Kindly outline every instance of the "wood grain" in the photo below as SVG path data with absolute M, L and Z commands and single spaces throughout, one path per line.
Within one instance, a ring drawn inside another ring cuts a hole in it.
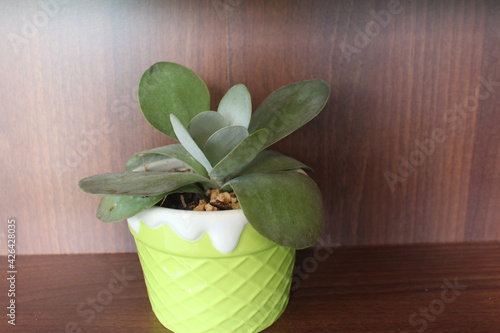
M 195 70 L 209 84 L 214 110 L 227 88 L 242 81 L 249 87 L 255 109 L 272 90 L 301 79 L 322 78 L 332 86 L 332 96 L 324 111 L 309 124 L 272 148 L 310 164 L 323 194 L 327 220 L 323 241 L 331 245 L 358 245 L 500 240 L 500 127 L 499 123 L 500 89 L 499 42 L 500 8 L 497 1 L 402 1 L 391 8 L 394 1 L 295 1 L 199 0 L 70 2 L 44 9 L 35 0 L 4 3 L 0 17 L 0 31 L 2 36 L 0 93 L 2 120 L 0 124 L 0 148 L 4 151 L 1 174 L 3 219 L 16 217 L 20 254 L 126 252 L 136 249 L 125 224 L 102 224 L 94 217 L 98 198 L 86 195 L 75 187 L 79 179 L 92 174 L 123 170 L 124 163 L 133 153 L 172 142 L 144 121 L 135 98 L 137 85 L 143 71 L 157 61 L 177 61 Z M 390 174 L 394 181 L 392 189 L 386 178 Z
M 425 328 L 424 332 L 471 333 L 499 332 L 500 319 L 500 243 L 484 243 L 363 247 L 326 249 L 298 251 L 296 266 L 294 289 L 288 307 L 280 319 L 264 332 L 283 333 L 327 332 L 376 333 L 416 332 Z M 150 306 L 137 254 L 100 254 L 94 255 L 22 256 L 18 259 L 17 304 L 17 324 L 14 330 L 2 319 L 0 326 L 1 332 L 65 332 L 65 325 L 71 321 L 84 332 L 167 332 L 156 319 Z M 127 275 L 127 285 L 91 318 L 88 310 L 93 308 L 86 304 L 108 287 L 109 280 L 115 277 L 113 271 Z M 447 283 L 456 284 L 460 287 L 455 294 L 446 287 Z M 427 310 L 429 320 L 419 314 L 421 308 L 425 311 L 431 306 L 435 310 Z M 413 325 L 408 321 L 413 314 Z M 448 303 L 442 302 L 443 296 Z
M 174 142 L 148 125 L 140 111 L 136 97 L 138 83 L 143 72 L 156 61 L 171 61 L 181 63 L 195 70 L 210 86 L 214 101 L 218 101 L 227 87 L 225 26 L 209 2 L 175 1 L 137 2 L 94 1 L 85 3 L 71 2 L 60 6 L 57 13 L 38 29 L 38 34 L 19 45 L 17 54 L 8 42 L 1 48 L 2 91 L 1 145 L 7 153 L 2 163 L 4 171 L 1 175 L 2 188 L 9 189 L 1 206 L 5 219 L 14 216 L 18 221 L 19 253 L 73 253 L 134 251 L 135 246 L 124 223 L 117 225 L 100 223 L 94 216 L 99 198 L 86 195 L 75 186 L 81 178 L 98 173 L 124 170 L 125 162 L 137 152 Z M 8 3 L 2 13 L 0 32 L 23 35 L 23 23 L 42 11 L 36 1 Z M 6 253 L 3 246 L 0 253 Z
M 256 105 L 266 93 L 292 81 L 320 77 L 332 85 L 332 99 L 320 116 L 299 132 L 275 146 L 279 150 L 296 157 L 314 167 L 317 172 L 313 175 L 325 195 L 328 223 L 324 238 L 332 244 L 381 244 L 496 239 L 500 236 L 498 187 L 499 130 L 497 110 L 500 99 L 496 90 L 484 102 L 475 97 L 475 89 L 486 90 L 480 79 L 491 76 L 495 82 L 499 82 L 498 63 L 494 63 L 498 49 L 496 29 L 500 18 L 498 6 L 490 2 L 403 2 L 391 16 L 387 1 L 352 2 L 302 1 L 295 6 L 283 1 L 244 2 L 238 16 L 229 16 L 230 40 L 242 41 L 241 47 L 231 50 L 231 83 L 246 82 L 252 91 L 257 92 Z M 387 171 L 400 178 L 391 189 L 385 177 Z M 454 110 L 465 101 L 478 109 L 471 111 Z M 434 142 L 434 130 L 446 136 L 444 142 Z M 407 168 L 399 165 L 415 160 L 410 175 L 405 174 Z M 386 27 L 373 28 L 383 14 Z M 269 72 L 278 73 L 269 80 Z M 349 47 L 356 48 L 356 52 L 349 52 Z

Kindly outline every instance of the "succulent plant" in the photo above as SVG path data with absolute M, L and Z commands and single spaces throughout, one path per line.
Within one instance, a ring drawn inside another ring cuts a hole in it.
M 303 126 L 320 112 L 329 98 L 330 88 L 326 82 L 318 79 L 299 82 L 282 87 L 268 96 L 252 115 L 251 97 L 247 88 L 242 83 L 231 87 L 220 102 L 217 111 L 210 111 L 210 95 L 207 87 L 201 78 L 191 70 L 179 64 L 168 62 L 159 62 L 150 67 L 142 76 L 138 89 L 140 107 L 145 117 L 152 126 L 180 143 L 157 148 L 135 154 L 127 163 L 125 172 L 106 173 L 83 178 L 78 185 L 85 192 L 103 196 L 97 209 L 97 217 L 104 222 L 118 222 L 133 216 L 163 200 L 167 196 L 174 193 L 196 193 L 211 189 L 229 190 L 234 192 L 249 223 L 263 236 L 280 245 L 296 248 L 303 248 L 313 245 L 323 233 L 324 217 L 321 194 L 316 184 L 306 173 L 313 171 L 308 166 L 292 158 L 266 148 Z M 148 171 L 148 165 L 177 160 L 190 167 L 191 172 Z

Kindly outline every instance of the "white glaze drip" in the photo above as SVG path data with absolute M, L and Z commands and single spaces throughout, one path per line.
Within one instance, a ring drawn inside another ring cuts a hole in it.
M 138 234 L 140 230 L 140 223 L 142 222 L 151 229 L 156 229 L 164 225 L 169 225 L 178 236 L 187 241 L 194 242 L 201 238 L 205 231 L 209 236 L 213 245 L 219 252 L 226 254 L 232 252 L 236 247 L 242 232 L 248 222 L 241 210 L 234 210 L 211 212 L 185 211 L 186 210 L 167 209 L 159 207 L 152 207 L 128 219 L 129 226 Z

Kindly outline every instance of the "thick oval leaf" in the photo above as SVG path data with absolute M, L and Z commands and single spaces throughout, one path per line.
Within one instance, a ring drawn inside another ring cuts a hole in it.
M 216 165 L 220 161 L 228 154 L 244 139 L 248 136 L 248 132 L 246 128 L 242 126 L 229 126 L 221 129 L 213 134 L 207 141 L 205 145 L 204 150 L 206 156 L 212 165 Z M 209 173 L 212 171 L 210 169 Z
M 172 172 L 120 172 L 116 173 L 108 173 L 91 176 L 81 180 L 78 185 L 83 191 L 91 194 L 104 195 L 144 196 L 149 196 L 161 194 L 175 190 L 183 186 L 199 182 L 209 187 L 216 188 L 217 184 L 202 176 L 194 173 Z
M 119 222 L 133 216 L 154 205 L 158 202 L 162 200 L 165 194 L 146 197 L 126 196 L 117 196 L 111 195 L 107 196 L 103 196 L 99 203 L 96 214 L 96 217 L 103 222 Z
M 303 173 L 292 171 L 288 172 L 249 174 L 234 179 L 228 182 L 234 191 L 246 217 L 252 226 L 263 236 L 280 245 L 296 248 L 303 248 L 313 245 L 321 236 L 324 225 L 324 215 L 321 194 L 313 180 Z
M 229 89 L 221 101 L 218 108 L 218 112 L 226 118 L 230 125 L 239 125 L 248 128 L 252 112 L 252 107 L 250 94 L 246 86 L 242 84 L 238 84 Z
M 175 132 L 177 136 L 179 141 L 182 145 L 195 159 L 199 161 L 208 172 L 212 171 L 212 166 L 209 161 L 205 155 L 193 139 L 177 117 L 172 114 L 170 118 Z
M 159 161 L 165 161 L 166 163 L 169 161 L 176 161 L 178 160 L 164 155 L 157 154 L 137 153 L 130 158 L 125 167 L 126 171 L 159 171 L 157 170 L 151 170 L 150 165 L 154 163 L 159 163 Z
M 268 133 L 267 129 L 262 129 L 247 137 L 226 156 L 218 163 L 210 173 L 210 177 L 222 185 L 230 179 L 231 179 L 246 165 L 253 160 L 262 149 L 267 141 Z
M 254 113 L 250 122 L 249 131 L 251 133 L 263 128 L 268 129 L 270 133 L 266 147 L 276 142 L 295 131 L 315 117 L 323 108 L 328 100 L 330 93 L 330 88 L 327 83 L 319 79 L 299 82 L 280 88 L 267 97 Z
M 293 170 L 297 169 L 301 169 L 309 172 L 313 172 L 311 168 L 299 161 L 275 151 L 269 150 L 264 150 L 259 153 L 249 164 L 245 166 L 239 174 L 240 175 L 255 173 L 263 173 L 283 171 Z
M 132 171 L 145 165 L 147 171 L 147 166 L 152 163 L 160 160 L 164 160 L 168 158 L 173 158 L 182 162 L 192 168 L 195 173 L 205 176 L 208 176 L 207 172 L 203 165 L 199 162 L 180 144 L 174 144 L 166 146 L 160 147 L 146 151 L 141 152 L 136 154 L 126 163 L 126 171 Z
M 173 193 L 196 193 L 203 194 L 203 191 L 197 185 L 188 185 L 173 191 L 153 196 L 144 197 L 140 196 L 117 196 L 113 195 L 105 196 L 101 199 L 98 206 L 96 215 L 98 219 L 104 222 L 120 222 L 139 213 L 161 201 L 164 197 Z
M 214 111 L 204 111 L 193 118 L 189 124 L 187 128 L 190 135 L 194 140 L 198 146 L 198 147 L 203 148 L 205 144 L 209 137 L 217 131 L 224 127 L 228 125 L 227 120 L 220 114 Z
M 194 116 L 203 111 L 210 109 L 210 95 L 207 87 L 201 78 L 193 71 L 179 64 L 168 62 L 159 62 L 150 67 L 143 75 L 140 82 L 138 91 L 140 107 L 146 119 L 153 127 L 172 138 L 177 139 L 175 132 L 173 130 L 170 120 L 170 114 L 174 114 L 178 117 L 182 124 L 187 125 Z

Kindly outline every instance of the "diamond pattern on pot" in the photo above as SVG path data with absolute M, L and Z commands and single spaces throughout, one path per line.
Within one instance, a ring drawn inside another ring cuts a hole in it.
M 288 302 L 292 271 L 295 258 L 295 250 L 277 245 L 263 251 L 248 255 L 220 258 L 197 258 L 177 256 L 162 252 L 137 241 L 137 247 L 146 282 L 148 293 L 153 310 L 162 324 L 177 333 L 214 332 L 259 332 L 272 324 L 283 312 Z

